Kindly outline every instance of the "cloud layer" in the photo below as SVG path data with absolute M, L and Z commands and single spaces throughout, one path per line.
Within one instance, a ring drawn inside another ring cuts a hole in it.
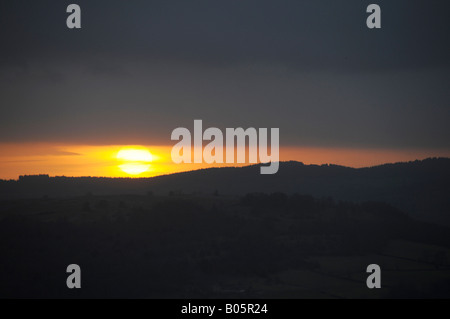
M 193 119 L 202 119 L 207 126 L 230 127 L 245 126 L 280 127 L 282 145 L 297 145 L 406 148 L 448 148 L 450 108 L 450 80 L 449 3 L 442 1 L 376 1 L 382 7 L 382 30 L 370 30 L 365 26 L 367 1 L 132 1 L 77 1 L 82 9 L 82 30 L 68 30 L 65 26 L 67 1 L 49 1 L 5 1 L 0 4 L 0 112 L 0 142 L 53 142 L 99 144 L 170 144 L 170 131 L 179 126 L 193 126 Z

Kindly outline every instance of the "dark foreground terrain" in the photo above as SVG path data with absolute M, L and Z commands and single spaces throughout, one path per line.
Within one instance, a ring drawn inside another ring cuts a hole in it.
M 286 194 L 309 194 L 317 198 L 332 196 L 336 200 L 356 202 L 374 201 L 385 202 L 407 213 L 414 218 L 425 221 L 450 225 L 450 158 L 431 158 L 426 160 L 391 164 L 358 169 L 334 165 L 305 165 L 299 162 L 282 162 L 276 175 L 260 175 L 260 166 L 256 165 L 237 168 L 212 168 L 150 178 L 131 179 L 127 178 L 66 177 L 32 176 L 23 176 L 17 181 L 0 181 L 0 200 L 49 197 L 54 198 L 83 196 L 89 193 L 97 195 L 115 195 L 130 194 L 143 195 L 150 192 L 156 195 L 181 194 L 212 194 L 216 191 L 223 195 L 243 196 L 249 193 L 260 192 L 267 193 L 282 192 Z
M 101 196 L 87 195 L 69 198 L 51 198 L 5 200 L 0 203 L 0 297 L 43 297 L 86 298 L 90 297 L 163 298 L 248 298 L 404 298 L 450 298 L 450 228 L 417 221 L 388 204 L 369 202 L 356 204 L 296 194 L 286 195 L 281 193 L 228 196 L 217 193 L 209 195 L 125 195 Z M 369 290 L 366 285 L 366 266 L 376 263 L 382 268 L 382 289 Z M 66 267 L 70 264 L 81 265 L 82 289 L 69 290 L 66 286 Z

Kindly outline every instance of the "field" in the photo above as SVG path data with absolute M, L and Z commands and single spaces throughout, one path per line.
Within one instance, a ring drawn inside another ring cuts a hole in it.
M 277 194 L 250 194 L 245 196 L 197 195 L 171 194 L 167 196 L 145 195 L 94 196 L 90 194 L 72 198 L 47 198 L 24 200 L 2 201 L 0 219 L 0 248 L 2 259 L 0 266 L 0 297 L 55 297 L 78 298 L 82 297 L 201 298 L 395 298 L 413 297 L 438 298 L 450 296 L 450 236 L 447 228 L 415 221 L 393 207 L 379 203 L 354 204 L 334 201 L 329 198 L 316 199 L 310 196 Z M 83 288 L 77 291 L 70 290 L 65 286 L 67 264 L 81 265 Z M 366 285 L 366 267 L 371 264 L 378 264 L 382 271 L 382 289 L 368 289 Z

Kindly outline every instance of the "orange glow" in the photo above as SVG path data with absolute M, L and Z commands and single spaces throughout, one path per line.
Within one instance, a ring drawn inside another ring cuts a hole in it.
M 211 167 L 242 166 L 247 164 L 174 164 L 171 159 L 172 146 L 138 146 L 118 145 L 96 146 L 42 144 L 0 144 L 0 179 L 16 179 L 21 175 L 47 174 L 51 176 L 93 176 L 116 177 L 149 177 Z M 281 147 L 280 152 L 280 161 L 293 160 L 300 161 L 306 164 L 323 164 L 330 163 L 347 166 L 356 167 L 372 166 L 391 162 L 408 161 L 430 157 L 450 157 L 450 150 L 396 150 L 374 149 L 337 148 L 297 147 Z
M 388 163 L 403 162 L 418 160 L 422 160 L 431 157 L 450 157 L 450 150 L 440 149 L 394 149 L 344 148 L 332 147 L 328 148 L 322 147 L 284 147 L 280 152 L 280 157 L 282 161 L 291 160 L 301 161 L 305 164 L 333 164 L 357 168 L 376 166 Z

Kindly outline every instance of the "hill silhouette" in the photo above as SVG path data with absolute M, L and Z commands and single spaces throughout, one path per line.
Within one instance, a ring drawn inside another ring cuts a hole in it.
M 266 193 L 281 192 L 287 194 L 307 194 L 318 198 L 331 197 L 336 200 L 357 202 L 372 201 L 384 202 L 392 205 L 416 218 L 428 221 L 450 224 L 450 158 L 431 158 L 425 160 L 384 165 L 358 169 L 335 165 L 306 165 L 300 162 L 281 162 L 279 172 L 273 175 L 259 175 L 259 165 L 254 165 L 236 168 L 212 168 L 149 178 L 130 179 L 124 178 L 72 177 L 23 176 L 17 181 L 0 181 L 0 200 L 27 198 L 83 196 L 87 194 L 102 195 L 136 194 L 141 195 L 149 193 L 164 195 L 188 195 L 199 194 L 244 195 L 248 193 Z
M 259 165 L 237 168 L 215 168 L 144 179 L 135 179 L 50 177 L 46 175 L 24 176 L 17 181 L 0 181 L 0 283 L 0 298 L 292 298 L 450 298 L 450 227 L 416 219 L 445 220 L 449 211 L 449 158 L 427 160 L 357 169 L 333 165 L 306 165 L 296 162 L 283 162 L 277 175 L 259 175 Z M 71 290 L 66 287 L 66 266 L 74 263 L 82 268 L 82 290 Z M 367 266 L 374 263 L 381 267 L 383 289 L 371 290 L 366 287 Z

